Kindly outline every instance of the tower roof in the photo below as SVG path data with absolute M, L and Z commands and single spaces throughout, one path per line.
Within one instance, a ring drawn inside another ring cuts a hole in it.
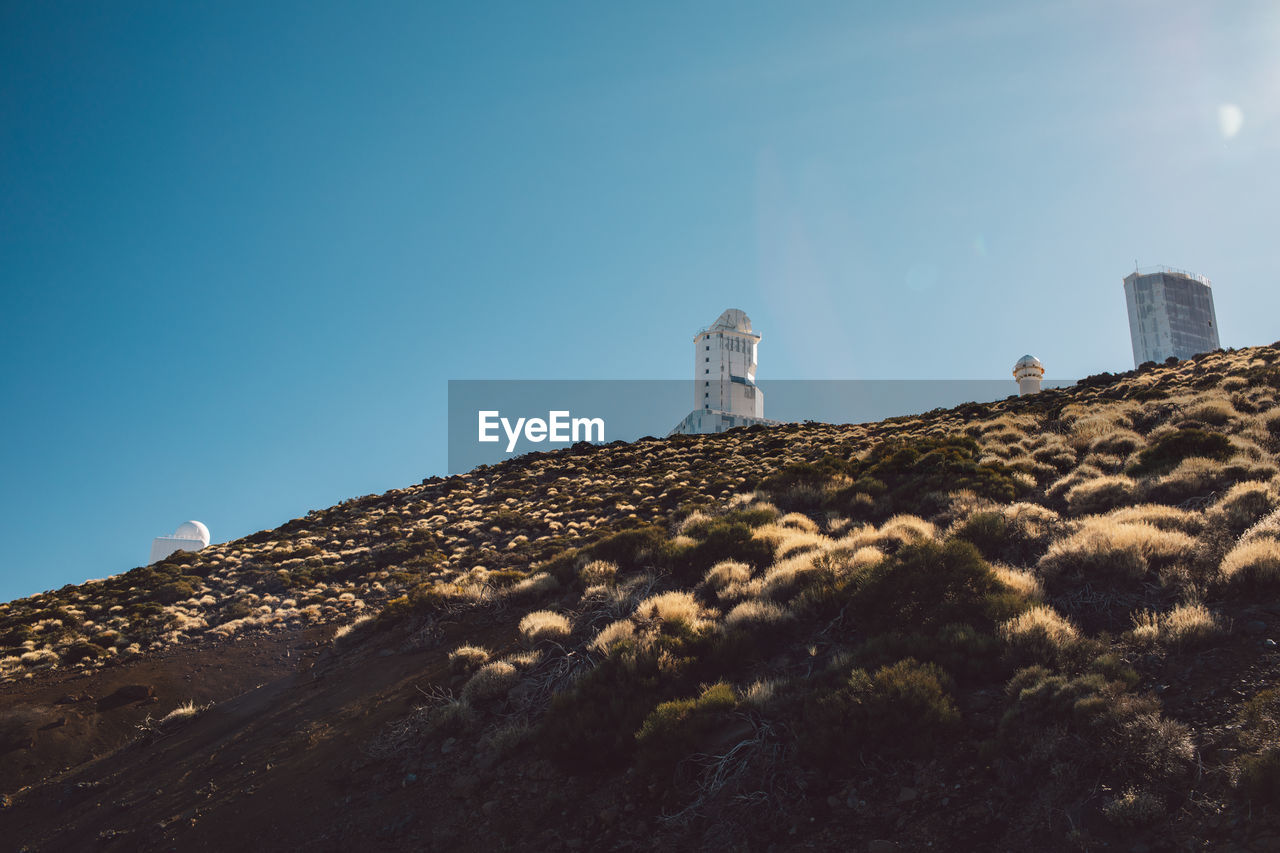
M 751 333 L 752 329 L 751 321 L 743 310 L 731 308 L 724 311 L 710 328 L 714 330 L 727 330 Z

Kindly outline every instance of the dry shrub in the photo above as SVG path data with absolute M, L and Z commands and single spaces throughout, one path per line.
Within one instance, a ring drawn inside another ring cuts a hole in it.
M 813 530 L 807 530 L 792 526 L 777 524 L 765 524 L 752 532 L 752 538 L 768 543 L 774 550 L 774 555 L 779 558 L 785 557 L 806 551 L 810 551 L 828 544 L 830 540 Z M 792 513 L 800 518 L 806 518 L 798 514 Z
M 1164 817 L 1166 813 L 1165 805 L 1159 797 L 1147 791 L 1134 787 L 1130 787 L 1103 807 L 1103 813 L 1111 823 L 1128 828 L 1144 827 L 1154 823 Z
M 1064 496 L 1069 512 L 1074 515 L 1096 514 L 1133 503 L 1138 496 L 1139 486 L 1131 477 L 1121 475 L 1099 477 L 1081 482 L 1067 490 Z
M 1280 501 L 1272 484 L 1263 482 L 1249 481 L 1236 484 L 1211 508 L 1210 512 L 1214 520 L 1236 533 L 1244 530 L 1280 506 Z
M 489 661 L 491 653 L 483 647 L 466 644 L 459 647 L 450 652 L 448 658 L 451 671 L 464 674 L 472 672 Z
M 514 584 L 508 588 L 508 595 L 519 597 L 536 597 L 553 591 L 559 588 L 559 583 L 555 577 L 545 572 L 539 572 Z
M 1114 456 L 1126 457 L 1145 447 L 1147 443 L 1145 437 L 1132 430 L 1118 427 L 1096 438 L 1089 446 L 1089 452 Z
M 1224 426 L 1239 414 L 1228 400 L 1220 398 L 1208 398 L 1186 410 L 1186 415 L 1189 419 L 1216 426 Z
M 1280 541 L 1272 539 L 1257 538 L 1241 543 L 1227 553 L 1220 566 L 1221 577 L 1231 586 L 1246 588 L 1273 588 L 1280 584 Z
M 506 661 L 495 661 L 486 664 L 478 669 L 463 687 L 461 698 L 468 703 L 482 702 L 505 696 L 516 683 L 519 677 L 517 667 Z
M 1107 517 L 1118 523 L 1146 523 L 1162 530 L 1177 531 L 1193 536 L 1199 535 L 1205 527 L 1204 515 L 1195 511 L 1181 509 L 1162 504 L 1140 504 L 1133 506 L 1120 508 L 1108 513 Z
M 631 640 L 635 634 L 635 625 L 628 619 L 623 619 L 611 623 L 599 632 L 591 644 L 591 648 L 607 655 L 614 645 Z
M 730 628 L 749 627 L 777 624 L 792 619 L 792 612 L 772 602 L 751 600 L 742 602 L 731 609 L 725 618 L 725 625 Z
M 567 637 L 571 633 L 572 627 L 570 622 L 564 615 L 548 610 L 538 610 L 530 613 L 523 617 L 518 626 L 518 631 L 523 643 L 528 646 L 532 646 L 543 640 Z
M 1106 475 L 1101 469 L 1091 465 L 1081 464 L 1065 475 L 1052 483 L 1045 491 L 1045 496 L 1047 500 L 1056 502 L 1065 500 L 1065 496 L 1070 490 L 1078 485 Z
M 680 591 L 671 591 L 652 596 L 641 603 L 635 611 L 636 618 L 647 620 L 655 620 L 671 624 L 681 624 L 691 630 L 697 630 L 707 623 L 706 616 L 691 593 Z
M 992 571 L 1001 582 L 1029 601 L 1041 601 L 1044 596 L 1044 590 L 1038 578 L 1029 571 L 1018 569 L 1001 564 L 992 564 Z
M 806 515 L 799 513 L 793 512 L 785 515 L 777 521 L 778 525 L 784 527 L 790 527 L 804 532 L 815 533 L 819 530 L 816 523 Z
M 933 524 L 919 517 L 908 514 L 899 514 L 888 519 L 881 527 L 878 533 L 878 539 L 883 543 L 895 541 L 904 545 L 916 544 L 936 540 L 936 530 Z
M 1000 625 L 999 634 L 1012 649 L 1021 655 L 1036 661 L 1047 662 L 1059 659 L 1068 646 L 1076 641 L 1080 635 L 1074 625 L 1047 605 L 1037 604 L 1017 616 L 1010 619 Z
M 704 577 L 703 585 L 706 589 L 718 593 L 735 584 L 742 585 L 751 579 L 751 568 L 747 564 L 733 560 L 726 560 L 715 564 L 709 569 Z
M 1158 642 L 1173 646 L 1188 647 L 1203 644 L 1221 633 L 1220 621 L 1201 603 L 1188 603 L 1176 607 L 1171 611 L 1161 614 L 1145 611 L 1133 614 L 1134 627 L 1130 635 L 1138 644 L 1149 645 Z
M 1150 570 L 1194 559 L 1197 541 L 1182 532 L 1162 530 L 1148 523 L 1121 523 L 1106 517 L 1087 518 L 1079 530 L 1065 539 L 1053 543 L 1037 565 L 1041 575 L 1047 579 L 1070 578 L 1086 580 L 1137 580 L 1145 577 Z
M 614 563 L 603 560 L 593 560 L 582 567 L 579 571 L 579 576 L 583 583 L 588 585 L 607 584 L 614 581 L 618 572 L 618 566 Z

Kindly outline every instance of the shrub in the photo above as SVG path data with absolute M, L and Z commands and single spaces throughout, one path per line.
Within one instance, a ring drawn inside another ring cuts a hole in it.
M 518 626 L 518 631 L 524 644 L 531 647 L 544 640 L 567 637 L 571 632 L 571 623 L 564 615 L 547 610 L 538 610 L 530 613 L 523 617 Z
M 751 567 L 744 563 L 731 560 L 718 562 L 708 570 L 703 580 L 703 587 L 718 594 L 723 594 L 730 586 L 743 584 L 751 579 Z
M 831 508 L 858 511 L 866 505 L 854 499 L 862 494 L 872 500 L 872 514 L 882 518 L 899 513 L 909 513 L 926 516 L 945 508 L 946 495 L 965 489 L 980 497 L 1000 502 L 1013 501 L 1025 488 L 1016 478 L 1012 468 L 998 461 L 982 461 L 982 450 L 971 437 L 949 436 L 941 438 L 929 437 L 909 441 L 890 441 L 878 445 L 863 459 L 851 464 L 846 471 L 853 484 L 832 495 Z
M 505 661 L 494 661 L 481 666 L 464 685 L 461 696 L 463 700 L 473 704 L 505 696 L 518 680 L 518 673 L 515 666 Z
M 802 749 L 820 764 L 837 764 L 851 762 L 858 749 L 865 748 L 892 753 L 923 753 L 959 724 L 959 713 L 949 694 L 950 678 L 935 664 L 924 664 L 909 658 L 879 669 L 872 676 L 862 669 L 854 669 L 845 684 L 833 691 L 812 696 L 807 700 L 801 738 Z
M 742 602 L 729 611 L 725 618 L 725 624 L 727 628 L 738 628 L 774 625 L 784 622 L 792 618 L 791 612 L 784 608 L 771 602 L 750 600 Z
M 514 597 L 526 597 L 531 598 L 545 595 L 558 589 L 560 585 L 555 576 L 546 572 L 538 572 L 511 585 L 508 589 L 509 594 Z
M 592 649 L 608 654 L 617 645 L 629 641 L 635 634 L 635 625 L 628 619 L 623 619 L 611 623 L 599 632 L 591 644 Z
M 1272 589 L 1280 585 L 1280 541 L 1269 539 L 1256 539 L 1239 544 L 1227 553 L 1220 565 L 1221 576 L 1231 587 L 1243 589 Z
M 105 649 L 93 643 L 85 641 L 78 641 L 67 647 L 62 654 L 62 660 L 64 664 L 73 665 L 85 660 L 97 660 L 105 654 Z
M 1280 501 L 1271 485 L 1263 482 L 1250 481 L 1235 484 L 1211 510 L 1214 518 L 1233 533 L 1239 534 L 1280 505 Z
M 1161 504 L 1139 504 L 1132 506 L 1119 508 L 1107 514 L 1107 518 L 1115 522 L 1124 523 L 1145 523 L 1163 530 L 1178 531 L 1194 536 L 1199 535 L 1205 526 L 1204 517 L 1200 513 Z
M 192 699 L 174 708 L 156 723 L 159 728 L 171 727 L 181 722 L 188 721 L 206 710 L 206 706 L 199 706 Z
M 590 585 L 611 583 L 616 578 L 618 571 L 618 565 L 604 560 L 593 560 L 579 570 L 579 577 L 584 584 Z
M 684 626 L 690 629 L 696 629 L 705 624 L 701 608 L 689 592 L 671 591 L 652 596 L 642 602 L 637 608 L 635 614 L 637 618 Z
M 1125 692 L 1124 687 L 1095 672 L 1073 677 L 1056 674 L 1041 665 L 1019 671 L 1007 685 L 1011 702 L 998 728 L 998 744 L 1011 769 L 1018 768 L 1025 779 L 1052 777 L 1083 790 L 1095 784 L 1100 773 L 1115 786 L 1137 784 L 1150 788 L 1166 787 L 1187 776 L 1195 752 L 1186 726 L 1160 717 L 1157 702 Z
M 1237 769 L 1237 783 L 1242 793 L 1250 799 L 1263 802 L 1280 803 L 1280 745 L 1276 744 L 1280 736 L 1280 689 L 1270 688 L 1261 691 L 1244 703 L 1237 719 L 1239 744 L 1249 752 L 1240 759 Z
M 1019 657 L 1039 662 L 1053 662 L 1061 659 L 1066 648 L 1077 640 L 1079 635 L 1074 625 L 1047 605 L 1035 605 L 1019 615 L 1001 624 L 999 631 L 1001 637 Z
M 1038 504 L 1020 502 L 988 510 L 978 510 L 956 525 L 952 535 L 975 545 L 985 558 L 1019 564 L 1030 563 L 1040 556 L 1063 524 L 1057 513 Z
M 644 769 L 669 771 L 680 759 L 700 749 L 718 729 L 722 729 L 737 705 L 737 700 L 732 688 L 726 682 L 718 682 L 703 690 L 697 698 L 673 700 L 659 704 L 646 717 L 636 735 L 639 762 Z
M 449 653 L 448 659 L 451 671 L 457 673 L 466 674 L 472 672 L 489 661 L 491 653 L 483 647 L 468 644 L 460 646 Z
M 1047 580 L 1069 579 L 1091 581 L 1130 581 L 1143 579 L 1151 569 L 1194 558 L 1196 550 L 1196 541 L 1184 533 L 1163 530 L 1146 523 L 1119 523 L 1105 517 L 1095 517 L 1087 520 L 1082 528 L 1064 540 L 1053 543 L 1038 564 L 1038 569 Z
M 1044 598 L 1044 590 L 1038 578 L 1030 572 L 998 564 L 994 564 L 991 568 L 997 579 L 1024 599 L 1030 601 L 1038 601 Z
M 1200 457 L 1221 461 L 1229 459 L 1235 453 L 1227 436 L 1191 427 L 1186 427 L 1163 435 L 1156 439 L 1145 449 L 1140 452 L 1137 459 L 1129 466 L 1128 473 L 1139 476 L 1165 473 L 1173 469 L 1184 460 L 1193 457 Z
M 1111 800 L 1103 809 L 1104 816 L 1112 823 L 1127 828 L 1148 826 L 1163 818 L 1166 810 L 1162 800 L 1149 792 L 1135 787 L 1129 787 L 1119 796 Z
M 1181 604 L 1165 614 L 1160 614 L 1144 611 L 1134 614 L 1134 628 L 1130 634 L 1137 643 L 1145 644 L 1159 642 L 1174 646 L 1186 647 L 1202 644 L 1220 634 L 1221 627 L 1217 619 L 1202 603 Z
M 1099 477 L 1076 484 L 1066 492 L 1065 499 L 1068 510 L 1075 515 L 1100 513 L 1121 506 L 1133 503 L 1138 493 L 1138 485 L 1132 478 L 1122 475 Z
M 907 547 L 851 579 L 851 609 L 865 629 L 873 632 L 898 630 L 906 626 L 927 631 L 945 624 L 958 623 L 972 624 L 981 629 L 988 629 L 1019 611 L 1022 605 L 1016 594 L 1004 586 L 972 545 L 952 539 L 944 544 L 928 543 Z

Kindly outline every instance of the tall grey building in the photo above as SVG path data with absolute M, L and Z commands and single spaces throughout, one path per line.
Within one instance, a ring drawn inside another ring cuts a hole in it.
M 1171 355 L 1181 359 L 1218 349 L 1220 345 L 1210 281 L 1207 277 L 1161 266 L 1145 272 L 1136 271 L 1123 279 L 1126 298 L 1135 366 L 1150 361 L 1163 362 Z

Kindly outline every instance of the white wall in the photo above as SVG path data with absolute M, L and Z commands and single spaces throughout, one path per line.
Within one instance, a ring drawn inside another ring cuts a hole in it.
M 197 551 L 205 547 L 205 543 L 198 539 L 182 539 L 171 537 L 158 537 L 153 540 L 149 563 L 153 563 L 163 559 L 180 550 L 191 551 Z

